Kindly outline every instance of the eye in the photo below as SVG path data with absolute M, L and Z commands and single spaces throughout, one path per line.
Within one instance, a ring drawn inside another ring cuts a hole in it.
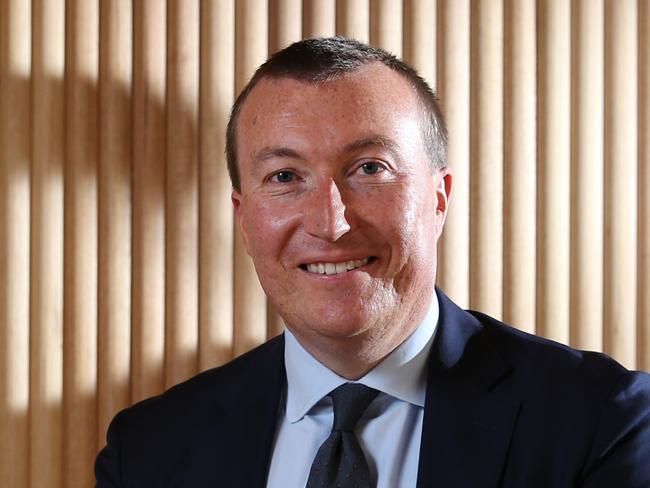
M 293 171 L 286 170 L 282 170 L 275 173 L 270 177 L 270 181 L 274 182 L 283 183 L 287 183 L 291 182 L 295 179 L 296 175 Z
M 371 161 L 372 162 L 367 162 L 363 163 L 360 167 L 360 169 L 364 174 L 369 175 L 373 175 L 381 172 L 384 171 L 384 168 L 380 163 Z

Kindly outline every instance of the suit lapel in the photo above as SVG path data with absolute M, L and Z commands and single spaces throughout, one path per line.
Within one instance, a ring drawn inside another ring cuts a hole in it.
M 440 316 L 436 338 L 430 359 L 418 474 L 418 488 L 433 486 L 482 487 L 498 486 L 507 455 L 519 408 L 519 401 L 498 393 L 497 384 L 507 376 L 509 369 L 476 318 L 460 309 L 439 291 Z
M 258 487 L 263 488 L 266 484 L 272 448 L 277 422 L 279 404 L 286 379 L 284 364 L 284 337 L 281 336 L 271 341 L 269 352 L 260 361 L 256 361 L 248 370 L 242 372 L 229 386 L 229 391 L 224 390 L 217 402 L 224 419 L 222 427 L 223 437 L 219 442 L 228 442 L 228 447 L 223 458 L 215 461 L 214 468 L 219 470 L 219 478 L 225 486 Z

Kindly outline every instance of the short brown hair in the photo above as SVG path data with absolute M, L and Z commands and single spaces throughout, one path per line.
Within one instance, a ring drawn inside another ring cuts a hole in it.
M 265 63 L 260 66 L 234 103 L 227 128 L 226 141 L 226 156 L 229 174 L 233 188 L 237 191 L 241 190 L 240 177 L 237 158 L 237 124 L 241 109 L 248 96 L 259 81 L 265 78 L 289 78 L 312 83 L 324 83 L 356 71 L 370 62 L 380 62 L 401 75 L 411 84 L 419 99 L 425 115 L 425 122 L 422 126 L 423 135 L 432 170 L 438 169 L 446 165 L 447 134 L 443 118 L 434 93 L 428 84 L 412 67 L 388 52 L 356 41 L 339 37 L 305 39 L 294 43 L 271 56 Z

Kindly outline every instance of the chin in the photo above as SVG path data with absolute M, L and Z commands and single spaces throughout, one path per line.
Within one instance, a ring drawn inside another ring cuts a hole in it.
M 374 318 L 364 314 L 346 314 L 344 315 L 339 312 L 335 314 L 316 314 L 312 315 L 312 320 L 308 323 L 304 322 L 302 329 L 310 331 L 320 336 L 327 337 L 331 339 L 347 339 L 360 336 L 372 328 L 376 321 Z
M 361 336 L 361 335 L 369 330 L 368 326 L 360 327 L 358 322 L 340 323 L 341 322 L 333 324 L 320 324 L 317 328 L 321 335 L 334 339 L 349 339 Z

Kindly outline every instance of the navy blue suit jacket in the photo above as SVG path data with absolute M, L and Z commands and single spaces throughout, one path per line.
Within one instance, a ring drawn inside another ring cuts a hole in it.
M 462 311 L 439 291 L 440 313 L 438 330 L 430 358 L 417 487 L 650 487 L 650 375 L 629 371 L 602 354 L 580 351 L 515 330 L 483 314 Z M 109 427 L 106 447 L 99 453 L 95 467 L 98 487 L 198 487 L 253 488 L 265 486 L 281 395 L 286 383 L 283 358 L 283 339 L 282 335 L 222 367 L 205 372 L 155 398 L 137 404 L 119 413 Z

